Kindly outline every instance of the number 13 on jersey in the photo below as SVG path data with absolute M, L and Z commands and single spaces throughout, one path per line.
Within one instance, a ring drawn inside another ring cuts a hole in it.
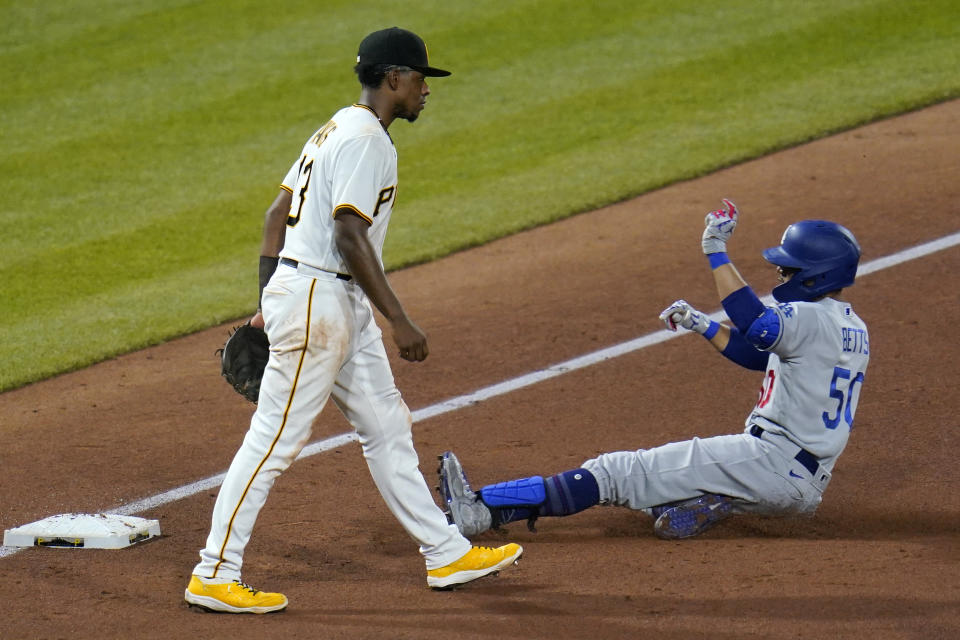
M 287 220 L 286 224 L 291 227 L 295 226 L 300 220 L 304 203 L 312 172 L 314 162 L 312 158 L 308 161 L 308 156 L 301 157 L 299 176 L 297 182 L 298 187 L 296 194 L 297 198 L 297 202 L 291 204 L 291 213 L 296 205 L 296 215 L 289 214 Z

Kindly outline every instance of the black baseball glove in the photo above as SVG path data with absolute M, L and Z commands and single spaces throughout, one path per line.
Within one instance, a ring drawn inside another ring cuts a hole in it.
M 269 341 L 264 331 L 247 323 L 236 328 L 229 336 L 223 348 L 216 351 L 221 357 L 221 374 L 236 391 L 248 400 L 257 404 L 261 382 L 269 357 Z

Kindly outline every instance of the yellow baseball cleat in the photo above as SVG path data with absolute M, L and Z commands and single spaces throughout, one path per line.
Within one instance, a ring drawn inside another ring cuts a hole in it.
M 446 589 L 475 580 L 484 576 L 495 573 L 513 563 L 517 562 L 524 551 L 520 545 L 511 543 L 498 548 L 482 547 L 473 547 L 462 557 L 449 565 L 428 571 L 427 583 L 429 587 L 436 589 Z
M 288 605 L 288 598 L 282 594 L 263 592 L 255 589 L 237 580 L 232 582 L 215 584 L 205 582 L 199 576 L 193 575 L 184 595 L 186 602 L 211 611 L 233 613 L 249 613 L 262 614 L 282 610 Z

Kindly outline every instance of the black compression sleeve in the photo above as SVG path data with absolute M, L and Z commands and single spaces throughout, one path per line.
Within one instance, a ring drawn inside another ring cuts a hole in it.
M 258 309 L 260 309 L 263 291 L 269 280 L 275 271 L 279 263 L 279 257 L 263 256 L 261 254 L 259 261 L 259 280 Z

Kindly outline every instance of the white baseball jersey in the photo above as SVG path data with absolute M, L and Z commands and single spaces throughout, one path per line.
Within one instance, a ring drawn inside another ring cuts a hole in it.
M 334 230 L 334 211 L 345 207 L 371 224 L 367 236 L 382 265 L 382 249 L 396 193 L 397 181 L 397 154 L 391 139 L 372 110 L 365 106 L 356 104 L 340 110 L 306 142 L 300 155 L 288 172 L 281 185 L 294 195 L 287 223 L 285 245 L 280 255 L 327 271 L 347 273 L 347 268 L 336 248 Z
M 293 195 L 281 257 L 297 261 L 297 266 L 281 262 L 262 293 L 262 311 L 271 354 L 260 387 L 259 400 L 248 431 L 227 472 L 214 507 L 210 532 L 193 573 L 204 578 L 228 581 L 240 578 L 244 553 L 260 511 L 276 478 L 295 460 L 310 437 L 315 420 L 331 397 L 356 431 L 370 473 L 389 509 L 419 546 L 429 569 L 446 566 L 469 551 L 470 544 L 437 506 L 420 470 L 412 436 L 412 417 L 396 386 L 370 301 L 356 281 L 344 280 L 329 272 L 349 273 L 335 244 L 334 211 L 347 209 L 371 223 L 366 233 L 382 265 L 382 247 L 396 192 L 397 158 L 392 142 L 374 113 L 367 107 L 356 105 L 342 109 L 310 138 L 282 184 Z M 334 509 L 328 517 L 335 522 Z
M 781 329 L 778 339 L 768 350 L 771 354 L 757 404 L 747 420 L 747 426 L 757 424 L 767 431 L 785 435 L 818 458 L 823 466 L 829 470 L 845 447 L 850 433 L 869 357 L 869 340 L 866 326 L 848 303 L 828 298 L 815 302 L 793 302 L 771 307 L 780 319 Z

